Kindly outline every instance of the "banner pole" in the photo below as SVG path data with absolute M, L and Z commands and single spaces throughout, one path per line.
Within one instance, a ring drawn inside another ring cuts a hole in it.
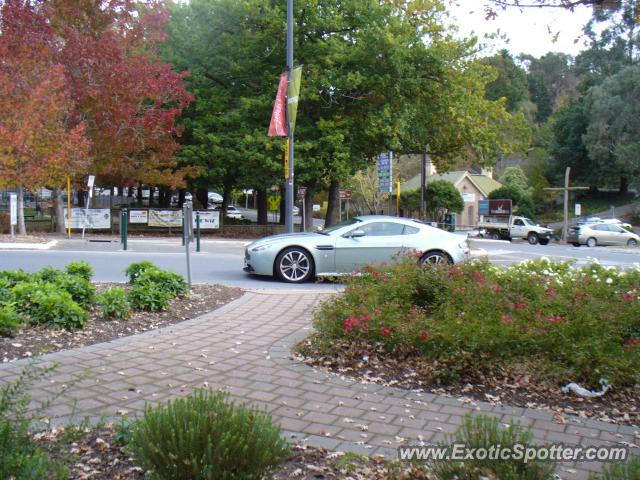
M 71 193 L 70 176 L 68 176 L 67 179 L 67 204 L 68 210 L 67 214 L 68 218 L 68 238 L 72 237 L 71 236 Z

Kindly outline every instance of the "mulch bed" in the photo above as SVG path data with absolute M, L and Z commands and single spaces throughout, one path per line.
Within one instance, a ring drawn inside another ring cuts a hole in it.
M 566 415 L 573 415 L 585 419 L 592 419 L 619 424 L 640 426 L 640 385 L 625 389 L 611 388 L 602 398 L 584 398 L 572 393 L 564 394 L 558 385 L 551 383 L 542 383 L 534 381 L 524 368 L 520 371 L 506 371 L 498 367 L 490 374 L 462 377 L 448 384 L 432 384 L 425 380 L 437 365 L 427 359 L 418 356 L 399 359 L 366 345 L 354 345 L 348 342 L 333 341 L 331 352 L 321 350 L 311 337 L 299 343 L 296 348 L 295 358 L 307 364 L 339 375 L 353 378 L 361 382 L 372 383 L 447 396 L 458 397 L 462 403 L 471 404 L 475 401 L 546 410 L 554 413 L 554 421 L 564 424 Z
M 73 430 L 69 435 L 62 426 L 54 430 L 35 434 L 34 438 L 38 443 L 41 449 L 47 452 L 51 458 L 64 464 L 69 469 L 69 480 L 141 480 L 146 478 L 144 472 L 129 455 L 126 448 L 118 443 L 117 429 L 112 425 L 106 425 L 99 428 L 82 431 Z M 334 452 L 301 444 L 293 444 L 291 456 L 274 472 L 264 480 L 287 480 L 291 479 L 310 480 L 334 479 L 339 480 L 387 480 L 391 478 L 398 480 L 406 479 L 425 480 L 430 478 L 423 469 L 418 469 L 408 463 L 390 462 L 379 456 L 365 457 L 358 455 L 347 455 L 343 452 Z
M 43 236 L 23 235 L 14 235 L 13 240 L 9 234 L 0 234 L 0 243 L 37 243 L 46 244 L 51 240 L 48 238 Z
M 133 312 L 130 318 L 126 320 L 101 318 L 97 310 L 93 310 L 85 328 L 74 332 L 58 329 L 50 329 L 44 326 L 23 326 L 13 338 L 0 338 L 0 357 L 4 363 L 22 358 L 99 343 L 139 333 L 173 324 L 193 318 L 216 309 L 241 296 L 243 292 L 241 289 L 217 285 L 193 285 L 188 296 L 172 300 L 168 310 L 156 312 Z M 114 285 L 129 288 L 127 284 L 95 284 L 98 292 Z

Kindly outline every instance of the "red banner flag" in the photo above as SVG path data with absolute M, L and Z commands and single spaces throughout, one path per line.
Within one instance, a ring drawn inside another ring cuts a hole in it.
M 272 116 L 268 132 L 268 136 L 287 136 L 286 119 L 285 109 L 286 107 L 286 94 L 288 79 L 288 72 L 284 72 L 281 76 L 273 109 Z

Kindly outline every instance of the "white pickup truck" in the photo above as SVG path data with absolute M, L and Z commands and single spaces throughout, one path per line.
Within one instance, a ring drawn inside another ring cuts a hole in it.
M 538 243 L 542 245 L 547 245 L 553 236 L 553 230 L 533 223 L 530 219 L 520 216 L 484 216 L 479 223 L 480 236 L 485 238 L 509 240 L 516 239 L 526 239 L 530 244 L 534 245 Z

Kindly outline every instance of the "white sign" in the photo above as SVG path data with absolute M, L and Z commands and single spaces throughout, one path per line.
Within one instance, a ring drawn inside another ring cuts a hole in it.
M 91 190 L 93 188 L 95 180 L 95 176 L 93 175 L 89 175 L 87 185 L 89 190 Z
M 475 194 L 474 193 L 470 193 L 462 192 L 463 201 L 466 203 L 471 203 L 475 202 L 476 198 Z
M 148 218 L 149 218 L 147 210 L 130 210 L 129 213 L 129 223 L 144 224 L 148 223 Z
M 182 227 L 182 210 L 148 210 L 148 225 L 156 227 Z
M 581 204 L 575 204 L 575 216 L 581 216 Z
M 17 225 L 17 195 L 15 194 L 10 194 L 9 199 L 10 197 L 10 224 L 13 225 Z
M 71 210 L 71 228 L 76 229 L 80 229 L 86 226 L 87 229 L 107 229 L 111 228 L 111 216 L 110 209 L 95 209 L 73 208 Z M 68 211 L 65 207 L 64 212 L 65 229 L 69 227 L 68 216 Z
M 219 229 L 219 219 L 220 211 L 199 211 L 200 225 L 200 229 Z M 194 212 L 193 219 L 193 227 L 196 228 L 196 216 Z

